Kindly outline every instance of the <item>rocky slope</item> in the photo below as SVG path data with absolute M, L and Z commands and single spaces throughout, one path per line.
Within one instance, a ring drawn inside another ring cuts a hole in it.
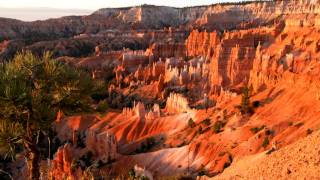
M 254 177 L 264 179 L 315 179 L 319 178 L 319 141 L 320 135 L 318 130 L 311 135 L 296 142 L 290 145 L 272 153 L 269 155 L 264 152 L 254 155 L 246 157 L 240 160 L 235 162 L 227 169 L 220 175 L 212 179 L 251 179 Z

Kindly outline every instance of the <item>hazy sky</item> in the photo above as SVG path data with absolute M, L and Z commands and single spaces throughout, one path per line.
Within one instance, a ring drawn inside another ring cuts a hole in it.
M 0 0 L 0 7 L 15 7 L 13 8 L 22 7 L 48 7 L 52 8 L 75 9 L 88 9 L 95 10 L 104 7 L 118 7 L 138 5 L 144 4 L 163 5 L 180 7 L 189 6 L 199 5 L 212 4 L 217 2 L 236 1 L 240 0 Z
M 84 15 L 89 14 L 95 10 L 102 8 L 111 7 L 122 7 L 140 5 L 144 4 L 161 5 L 180 7 L 200 5 L 204 5 L 213 4 L 219 2 L 234 2 L 240 0 L 0 0 L 0 17 L 5 17 L 18 19 L 28 21 L 35 20 L 39 20 L 64 16 L 69 15 Z

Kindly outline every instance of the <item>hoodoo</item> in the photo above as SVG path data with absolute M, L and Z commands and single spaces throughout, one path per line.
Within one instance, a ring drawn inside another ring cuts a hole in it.
M 86 16 L 71 16 L 39 21 L 26 22 L 0 17 L 0 179 L 173 179 L 320 179 L 320 165 L 316 160 L 318 155 L 320 118 L 320 0 L 275 0 L 271 1 L 247 1 L 178 8 L 166 6 L 142 5 L 123 8 L 104 8 Z

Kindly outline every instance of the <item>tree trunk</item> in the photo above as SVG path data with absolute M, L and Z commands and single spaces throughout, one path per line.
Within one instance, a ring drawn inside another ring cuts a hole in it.
M 28 179 L 31 180 L 39 180 L 40 178 L 40 163 L 41 159 L 40 152 L 36 144 L 35 144 L 31 141 L 32 142 L 28 141 L 30 142 L 25 143 L 25 149 L 27 150 L 26 159 L 27 157 L 28 173 Z

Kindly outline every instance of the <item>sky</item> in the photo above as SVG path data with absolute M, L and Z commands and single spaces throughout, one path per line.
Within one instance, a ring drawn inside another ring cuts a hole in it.
M 179 7 L 213 4 L 219 2 L 234 2 L 240 0 L 0 0 L 0 17 L 4 17 L 18 19 L 26 21 L 41 20 L 51 18 L 55 18 L 68 15 L 86 15 L 91 13 L 96 10 L 101 8 L 114 7 L 123 7 L 140 5 L 145 4 L 170 6 Z

